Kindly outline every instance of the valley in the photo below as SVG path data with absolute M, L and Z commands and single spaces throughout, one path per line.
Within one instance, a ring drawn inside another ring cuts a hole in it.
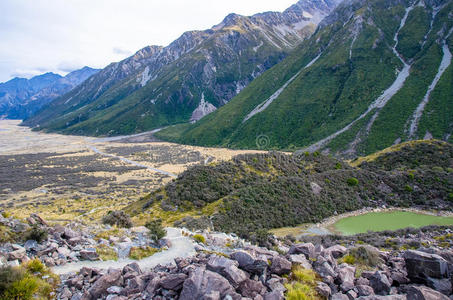
M 156 141 L 151 137 L 140 136 L 122 137 L 121 140 L 59 135 L 33 132 L 29 128 L 17 126 L 20 121 L 0 120 L 0 204 L 3 210 L 11 212 L 15 216 L 23 218 L 29 215 L 30 211 L 38 212 L 49 221 L 67 222 L 76 219 L 80 220 L 97 221 L 104 215 L 106 210 L 116 210 L 131 204 L 155 189 L 163 185 L 192 165 L 209 163 L 229 159 L 237 154 L 254 152 L 186 146 Z

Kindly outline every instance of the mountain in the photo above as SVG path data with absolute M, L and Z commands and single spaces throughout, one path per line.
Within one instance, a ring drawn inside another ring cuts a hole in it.
M 258 78 L 225 106 L 193 125 L 181 125 L 168 128 L 157 134 L 159 138 L 190 144 L 247 148 L 322 150 L 347 157 L 368 154 L 400 142 L 420 138 L 436 138 L 453 142 L 453 68 L 451 63 L 453 44 L 453 1 L 354 0 L 344 2 L 322 21 L 313 35 L 302 43 L 291 55 Z
M 116 135 L 143 131 L 183 122 L 195 122 L 225 104 L 258 76 L 281 60 L 314 31 L 317 24 L 334 9 L 338 0 L 302 0 L 283 12 L 267 12 L 248 17 L 235 14 L 230 14 L 219 24 L 207 30 L 186 32 L 167 47 L 150 46 L 139 51 L 134 55 L 118 63 L 113 63 L 76 89 L 52 102 L 47 108 L 23 124 L 51 131 L 59 131 L 65 133 L 91 135 Z
M 141 219 L 169 217 L 177 225 L 192 228 L 214 227 L 215 231 L 232 232 L 250 240 L 269 229 L 296 226 L 306 223 L 316 223 L 330 216 L 360 209 L 366 207 L 412 207 L 444 209 L 448 210 L 453 207 L 453 196 L 451 189 L 453 182 L 452 170 L 453 164 L 453 145 L 439 141 L 415 141 L 402 144 L 351 163 L 315 152 L 289 155 L 276 152 L 257 154 L 240 155 L 229 161 L 203 166 L 195 166 L 185 171 L 168 184 L 126 208 L 126 212 Z
M 36 76 L 30 79 L 16 78 L 4 83 L 0 83 L 0 118 L 17 119 L 25 119 L 40 109 L 40 108 L 54 99 L 69 91 L 73 88 L 98 71 L 98 70 L 87 67 L 71 72 L 64 77 L 50 72 L 42 75 Z

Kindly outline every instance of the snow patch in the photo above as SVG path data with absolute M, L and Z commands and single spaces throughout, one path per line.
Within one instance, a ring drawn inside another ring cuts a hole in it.
M 429 101 L 430 95 L 435 88 L 441 77 L 445 71 L 451 64 L 452 54 L 449 49 L 449 48 L 444 39 L 442 50 L 443 50 L 443 56 L 437 73 L 435 77 L 429 87 L 423 99 L 416 109 L 413 115 L 413 119 L 410 126 L 409 133 L 409 137 L 410 139 L 414 138 L 416 132 L 418 127 L 418 124 L 422 115 L 426 105 Z M 452 29 L 446 38 L 450 35 L 453 29 Z
M 203 94 L 202 92 L 202 97 L 199 105 L 193 112 L 190 120 L 191 122 L 195 122 L 199 120 L 205 116 L 215 111 L 217 108 L 213 105 L 205 100 L 204 92 Z
M 286 89 L 289 84 L 297 78 L 304 69 L 308 68 L 312 65 L 318 60 L 322 53 L 321 53 L 311 61 L 292 77 L 279 89 L 266 100 L 253 109 L 243 120 L 242 123 L 244 123 L 252 117 L 258 113 L 262 112 L 263 111 L 276 99 L 280 96 L 282 92 Z
M 145 70 L 142 72 L 141 77 L 137 78 L 137 82 L 141 82 L 140 83 L 143 88 L 151 78 L 151 74 L 149 72 L 149 66 L 146 66 Z
M 263 41 L 260 41 L 260 44 L 254 47 L 253 46 L 253 51 L 256 52 L 257 52 L 258 49 L 263 46 L 264 42 L 263 44 Z

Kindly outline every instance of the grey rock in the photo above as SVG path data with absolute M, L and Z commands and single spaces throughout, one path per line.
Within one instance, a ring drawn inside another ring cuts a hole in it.
M 375 294 L 373 288 L 367 285 L 357 285 L 356 287 L 359 296 L 368 296 L 373 295 Z
M 341 245 L 334 245 L 324 250 L 324 252 L 328 252 L 331 253 L 334 258 L 338 258 L 344 256 L 344 255 L 347 251 L 347 248 Z
M 449 300 L 449 298 L 441 293 L 434 290 L 430 288 L 423 286 L 412 286 L 408 288 L 407 292 L 407 296 L 408 300 Z
M 272 273 L 279 275 L 289 274 L 291 272 L 291 268 L 292 266 L 291 262 L 284 258 L 280 256 L 277 256 L 273 258 L 270 270 L 271 270 Z
M 346 294 L 346 295 L 349 299 L 350 300 L 356 299 L 358 295 L 357 294 L 354 290 L 350 289 L 352 290 L 349 290 Z
M 312 269 L 312 266 L 310 262 L 306 259 L 305 255 L 301 254 L 291 254 L 293 255 L 289 255 L 289 259 L 292 263 L 297 264 L 298 264 L 304 268 L 307 269 Z
M 381 271 L 376 271 L 373 275 L 369 280 L 370 281 L 370 285 L 373 289 L 375 293 L 375 294 L 382 295 L 388 295 L 390 291 L 391 285 L 386 275 Z
M 422 283 L 426 282 L 426 278 L 429 277 L 436 278 L 440 279 L 446 277 L 448 272 L 448 264 L 446 260 L 440 256 L 435 254 L 431 254 L 419 251 L 411 250 L 407 250 L 404 254 L 408 276 L 411 280 L 417 283 Z
M 275 278 L 270 278 L 266 283 L 266 284 L 271 291 L 278 291 L 283 293 L 287 290 L 286 289 L 282 283 L 281 279 Z
M 33 250 L 37 250 L 38 246 L 38 245 L 37 241 L 33 240 L 27 240 L 24 245 L 24 248 L 28 251 Z
M 349 297 L 346 295 L 342 293 L 336 293 L 332 295 L 331 300 L 349 300 Z
M 289 254 L 303 254 L 305 255 L 307 259 L 316 257 L 315 256 L 315 246 L 311 243 L 303 243 L 299 244 L 296 244 L 291 246 L 290 249 Z
M 279 291 L 271 291 L 273 292 L 269 292 L 264 295 L 264 300 L 282 300 L 284 299 L 284 295 L 283 292 Z
M 265 286 L 259 281 L 251 280 L 252 279 L 247 279 L 241 283 L 238 289 L 238 290 L 244 298 L 245 297 L 254 298 L 259 295 L 263 295 L 265 294 L 267 290 Z
M 171 274 L 162 278 L 160 282 L 161 286 L 165 289 L 178 291 L 181 289 L 184 282 L 187 278 L 188 276 L 185 274 Z
M 322 282 L 318 282 L 316 287 L 315 288 L 315 289 L 318 293 L 319 294 L 327 299 L 328 299 L 331 294 L 331 289 L 328 284 Z
M 235 289 L 244 281 L 248 278 L 248 275 L 237 267 L 238 262 L 234 260 L 228 259 L 224 257 L 213 255 L 207 263 L 207 269 L 220 274 L 226 278 L 231 284 Z
M 92 260 L 90 261 L 98 260 L 99 258 L 99 256 L 95 249 L 87 249 L 80 251 L 80 257 L 84 260 Z
M 212 292 L 219 293 L 220 298 L 223 299 L 229 295 L 233 300 L 238 300 L 242 297 L 236 293 L 234 289 L 226 279 L 217 273 L 207 270 L 203 267 L 197 267 L 194 271 L 190 273 L 189 277 L 185 280 L 181 294 L 179 300 L 206 299 L 216 299 L 214 298 L 207 298 Z
M 120 294 L 123 290 L 123 288 L 118 286 L 110 286 L 107 290 L 106 289 L 107 293 L 112 294 Z
M 231 258 L 238 262 L 240 268 L 246 271 L 254 274 L 261 275 L 268 267 L 269 266 L 266 260 L 259 258 L 256 257 L 245 251 L 239 251 L 232 253 L 230 256 Z
M 62 239 L 63 238 L 68 240 L 73 238 L 81 236 L 80 235 L 80 234 L 67 227 L 66 226 L 62 235 Z
M 123 279 L 121 275 L 121 270 L 117 270 L 111 269 L 108 273 L 102 276 L 97 280 L 95 281 L 93 285 L 88 291 L 88 292 L 92 298 L 97 299 L 101 297 L 107 293 L 107 289 L 112 286 L 121 286 L 123 283 Z
M 440 279 L 432 278 L 428 277 L 426 280 L 427 284 L 427 286 L 432 288 L 437 291 L 443 293 L 443 294 L 449 296 L 451 293 L 452 295 L 452 283 L 450 279 Z
M 135 272 L 140 275 L 141 273 L 142 275 L 142 271 L 138 263 L 135 262 L 127 265 L 123 268 L 122 273 L 125 274 L 129 272 Z

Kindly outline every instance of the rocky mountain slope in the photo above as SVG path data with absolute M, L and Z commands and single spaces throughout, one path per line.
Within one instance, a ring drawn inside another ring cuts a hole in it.
M 26 121 L 25 125 L 38 126 L 47 130 L 67 133 L 93 135 L 113 135 L 144 131 L 176 123 L 196 121 L 225 104 L 258 76 L 281 60 L 303 40 L 313 32 L 317 24 L 337 6 L 337 0 L 320 1 L 316 0 L 302 0 L 283 12 L 267 12 L 248 17 L 232 14 L 228 15 L 221 23 L 208 30 L 186 32 L 178 39 L 166 47 L 153 46 L 142 49 L 133 56 L 118 63 L 113 63 L 76 89 L 56 100 L 40 113 Z
M 184 172 L 173 181 L 126 208 L 126 212 L 133 216 L 154 217 L 170 216 L 175 225 L 188 227 L 193 229 L 208 228 L 224 232 L 233 232 L 244 238 L 257 242 L 265 241 L 268 229 L 295 226 L 306 223 L 315 223 L 333 215 L 369 207 L 391 206 L 406 207 L 435 208 L 441 210 L 450 210 L 453 206 L 453 145 L 438 141 L 429 142 L 417 141 L 404 144 L 373 156 L 356 161 L 354 165 L 317 153 L 308 153 L 289 155 L 274 153 L 236 156 L 233 160 L 208 166 L 196 166 Z
M 86 67 L 72 72 L 63 77 L 57 74 L 52 73 L 48 73 L 34 77 L 30 79 L 20 78 L 15 78 L 7 82 L 0 84 L 0 118 L 15 119 L 26 119 L 45 105 L 54 99 L 66 93 L 81 83 L 92 75 L 98 72 L 99 70 Z
M 196 124 L 171 127 L 158 134 L 160 138 L 191 144 L 248 148 L 325 150 L 350 157 L 371 153 L 402 141 L 428 137 L 452 141 L 453 108 L 451 52 L 453 48 L 453 2 L 449 0 L 435 1 L 380 0 L 370 1 L 354 0 L 344 2 L 322 22 L 311 38 L 305 41 L 286 59 L 258 78 L 225 106 Z M 257 143 L 261 135 L 267 139 L 264 144 Z

